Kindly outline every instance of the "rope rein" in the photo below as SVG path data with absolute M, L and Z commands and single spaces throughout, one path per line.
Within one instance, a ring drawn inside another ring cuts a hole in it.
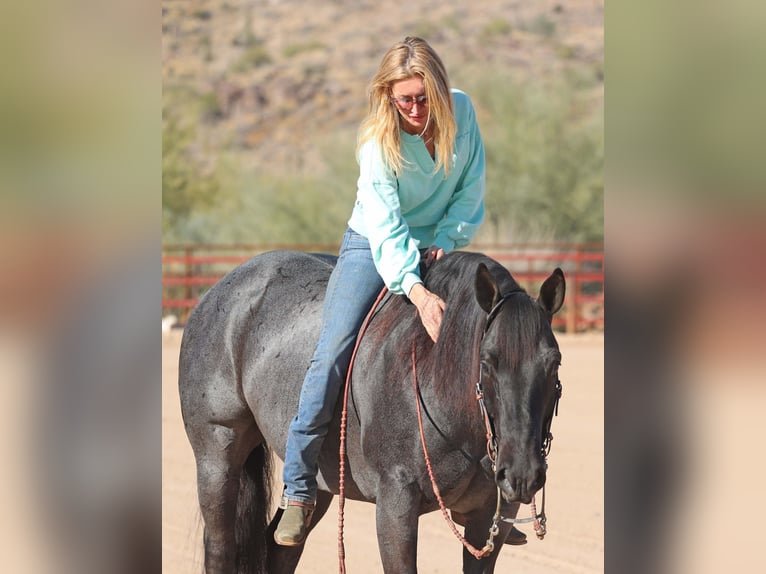
M 352 371 L 359 344 L 379 304 L 388 292 L 387 288 L 383 287 L 372 306 L 360 328 L 351 357 L 346 377 L 340 427 L 339 468 L 338 530 L 338 544 L 339 570 L 340 574 L 345 574 L 345 550 L 343 533 L 344 529 L 345 485 L 345 474 L 346 436 L 348 405 L 348 400 Z
M 494 546 L 489 539 L 486 546 L 480 550 L 477 549 L 460 534 L 454 522 L 451 518 L 441 496 L 440 491 L 436 482 L 432 466 L 426 445 L 424 429 L 421 412 L 421 406 L 418 391 L 416 364 L 415 343 L 413 340 L 411 351 L 411 355 L 413 371 L 413 385 L 415 392 L 417 408 L 417 415 L 421 441 L 423 448 L 426 465 L 434 493 L 437 499 L 441 512 L 453 533 L 456 537 L 471 554 L 477 559 L 481 559 L 492 551 Z
M 481 550 L 477 549 L 460 534 L 449 514 L 441 496 L 433 471 L 426 444 L 424 428 L 422 421 L 420 396 L 418 389 L 415 346 L 414 340 L 411 347 L 411 358 L 413 374 L 413 384 L 417 409 L 420 437 L 427 469 L 433 490 L 444 518 L 453 533 L 470 554 L 478 560 L 486 556 L 495 549 L 494 539 L 499 533 L 499 523 L 504 522 L 512 524 L 534 522 L 534 529 L 538 538 L 542 540 L 546 533 L 545 501 L 545 485 L 543 488 L 541 513 L 537 513 L 534 495 L 530 507 L 532 514 L 531 518 L 506 518 L 501 515 L 501 504 L 502 500 L 501 489 L 497 486 L 497 497 L 496 508 L 485 545 Z M 492 465 L 493 473 L 496 469 L 497 445 L 492 426 L 484 401 L 484 395 L 481 380 L 476 383 L 476 398 L 479 404 L 486 431 L 487 445 L 487 453 Z

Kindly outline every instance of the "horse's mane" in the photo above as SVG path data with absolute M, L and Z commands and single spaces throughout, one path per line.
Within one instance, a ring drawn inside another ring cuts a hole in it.
M 473 294 L 476 273 L 479 263 L 484 263 L 490 271 L 500 287 L 501 293 L 505 294 L 517 291 L 524 291 L 513 278 L 506 268 L 494 260 L 481 253 L 466 252 L 456 251 L 448 254 L 433 264 L 426 274 L 424 280 L 427 287 L 447 300 L 451 293 L 469 291 Z
M 425 283 L 428 289 L 440 295 L 447 303 L 439 340 L 435 350 L 435 384 L 447 383 L 455 378 L 455 373 L 470 373 L 475 363 L 479 344 L 486 320 L 486 313 L 476 301 L 475 290 L 476 273 L 480 262 L 485 264 L 497 282 L 502 297 L 517 292 L 526 296 L 511 297 L 500 310 L 505 326 L 499 334 L 503 339 L 503 347 L 511 349 L 510 360 L 511 369 L 516 370 L 522 362 L 533 355 L 546 324 L 546 318 L 542 309 L 513 278 L 507 269 L 482 253 L 454 252 L 443 257 L 430 268 L 425 277 Z
M 503 297 L 516 292 L 522 295 L 506 302 L 495 320 L 503 325 L 497 334 L 500 347 L 508 350 L 511 367 L 515 369 L 535 352 L 546 319 L 542 309 L 524 290 L 501 264 L 480 253 L 452 252 L 439 259 L 422 275 L 426 287 L 444 299 L 446 307 L 438 342 L 434 345 L 421 324 L 413 305 L 404 297 L 389 297 L 384 302 L 380 313 L 375 316 L 368 344 L 377 349 L 386 348 L 395 358 L 387 364 L 389 380 L 410 383 L 412 375 L 410 356 L 411 344 L 414 344 L 420 383 L 424 386 L 432 386 L 438 396 L 448 397 L 457 413 L 473 413 L 475 408 L 473 386 L 478 376 L 478 351 L 487 316 L 476 300 L 475 285 L 479 264 L 483 263 L 494 277 Z

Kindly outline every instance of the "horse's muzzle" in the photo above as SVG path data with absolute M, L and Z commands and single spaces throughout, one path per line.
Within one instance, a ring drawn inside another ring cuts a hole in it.
M 503 497 L 508 503 L 519 502 L 525 504 L 529 504 L 536 492 L 544 486 L 546 478 L 546 470 L 544 462 L 536 462 L 528 465 L 524 465 L 524 468 L 515 468 L 512 466 L 499 466 L 496 472 L 495 477 L 496 483 L 500 489 Z

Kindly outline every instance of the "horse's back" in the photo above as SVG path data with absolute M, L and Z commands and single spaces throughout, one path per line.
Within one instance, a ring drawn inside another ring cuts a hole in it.
M 255 256 L 226 275 L 203 296 L 191 315 L 184 331 L 179 361 L 179 387 L 183 415 L 187 425 L 202 424 L 214 417 L 235 424 L 239 418 L 252 418 L 250 411 L 257 417 L 271 397 L 261 389 L 283 385 L 283 391 L 292 391 L 292 386 L 300 385 L 318 334 L 323 298 L 335 258 L 328 255 L 315 255 L 292 251 L 274 251 Z
M 288 305 L 302 296 L 301 291 L 311 290 L 311 285 L 318 285 L 323 292 L 332 269 L 336 257 L 323 254 L 310 254 L 293 251 L 272 251 L 254 257 L 235 268 L 217 282 L 201 299 L 191 315 L 185 330 L 185 338 L 199 329 L 227 328 L 230 323 L 241 320 L 241 307 L 248 309 L 265 298 L 273 301 L 277 305 Z

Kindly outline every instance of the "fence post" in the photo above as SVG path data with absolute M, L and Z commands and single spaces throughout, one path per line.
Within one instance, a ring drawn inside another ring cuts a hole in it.
M 184 260 L 185 272 L 184 272 L 186 280 L 184 287 L 184 298 L 188 300 L 192 298 L 192 294 L 191 279 L 193 275 L 192 264 L 191 262 L 194 248 L 190 246 L 186 246 L 184 249 Z M 187 307 L 182 311 L 181 323 L 185 325 L 191 312 L 191 308 Z
M 572 275 L 572 284 L 569 290 L 570 295 L 567 307 L 566 332 L 572 334 L 577 332 L 577 321 L 579 313 L 579 308 L 580 274 L 582 267 L 582 246 L 576 246 L 575 263 L 574 271 Z

